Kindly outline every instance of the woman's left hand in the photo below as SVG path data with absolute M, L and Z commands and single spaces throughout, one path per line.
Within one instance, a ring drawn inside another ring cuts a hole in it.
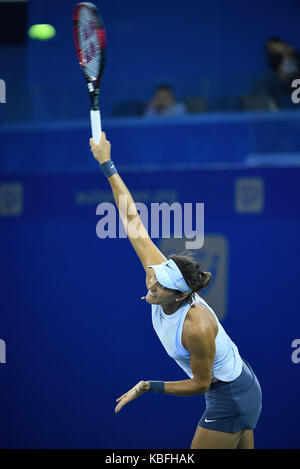
M 138 383 L 131 389 L 126 393 L 119 397 L 116 401 L 118 404 L 115 408 L 115 413 L 118 413 L 126 404 L 135 399 L 141 395 L 145 392 L 146 392 L 146 383 L 143 381 L 141 381 Z

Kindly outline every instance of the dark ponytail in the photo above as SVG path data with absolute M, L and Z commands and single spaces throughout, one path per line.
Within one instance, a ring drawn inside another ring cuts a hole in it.
M 201 276 L 201 288 L 197 291 L 199 291 L 207 286 L 209 286 L 208 285 L 212 279 L 212 274 L 209 272 L 200 272 Z
M 195 297 L 195 293 L 198 292 L 208 286 L 212 279 L 212 274 L 209 272 L 205 272 L 200 269 L 200 265 L 196 260 L 189 256 L 180 254 L 174 254 L 168 257 L 172 259 L 176 264 L 180 270 L 185 280 L 188 285 L 193 291 L 188 295 L 187 300 L 191 305 Z

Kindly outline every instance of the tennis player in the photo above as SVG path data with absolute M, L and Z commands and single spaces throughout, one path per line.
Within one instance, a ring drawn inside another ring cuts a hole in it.
M 90 138 L 91 151 L 101 167 L 109 182 L 124 225 L 127 229 L 127 235 L 146 272 L 147 295 L 143 298 L 151 305 L 153 326 L 166 351 L 188 375 L 189 379 L 174 382 L 154 381 L 140 381 L 131 389 L 117 399 L 116 414 L 127 404 L 146 392 L 164 393 L 179 396 L 187 396 L 205 394 L 206 409 L 199 422 L 190 446 L 191 449 L 254 449 L 253 430 L 256 426 L 261 412 L 262 402 L 260 385 L 250 365 L 242 359 L 236 346 L 226 333 L 212 309 L 197 292 L 206 287 L 211 280 L 211 273 L 202 272 L 198 263 L 188 256 L 173 255 L 167 260 L 152 241 L 140 218 L 131 195 L 110 158 L 111 146 L 103 131 L 100 145 L 96 145 Z M 129 229 L 130 225 L 135 225 L 135 232 Z

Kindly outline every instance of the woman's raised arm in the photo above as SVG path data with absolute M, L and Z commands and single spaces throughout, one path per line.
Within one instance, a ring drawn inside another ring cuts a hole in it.
M 166 258 L 152 241 L 142 221 L 136 208 L 135 203 L 129 191 L 121 177 L 117 172 L 113 163 L 110 157 L 111 145 L 103 131 L 100 143 L 98 145 L 90 138 L 90 145 L 93 155 L 100 165 L 108 179 L 112 190 L 115 202 L 117 206 L 125 229 L 128 237 L 140 260 L 146 272 L 146 274 L 153 269 L 146 269 L 149 264 L 160 264 L 166 260 Z

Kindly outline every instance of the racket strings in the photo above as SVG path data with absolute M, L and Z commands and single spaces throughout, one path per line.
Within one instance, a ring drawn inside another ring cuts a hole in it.
M 92 81 L 96 80 L 99 72 L 100 63 L 101 59 L 101 51 L 100 40 L 96 21 L 92 14 L 86 9 L 82 7 L 80 14 L 78 25 L 79 40 L 79 44 L 81 51 L 81 61 L 84 68 L 85 72 Z

